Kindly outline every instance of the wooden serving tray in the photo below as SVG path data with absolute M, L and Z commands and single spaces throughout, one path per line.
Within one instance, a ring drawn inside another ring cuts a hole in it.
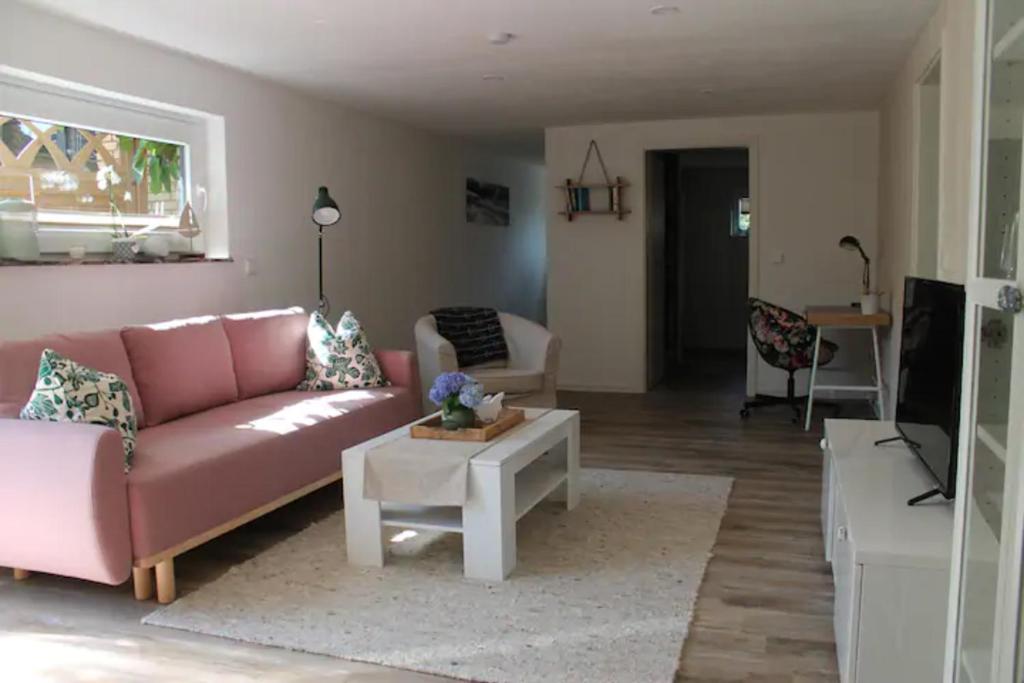
M 475 427 L 456 430 L 446 430 L 441 425 L 441 416 L 437 415 L 427 421 L 411 426 L 410 430 L 412 438 L 458 441 L 481 442 L 490 441 L 517 425 L 525 421 L 525 411 L 517 408 L 503 408 L 495 421 L 487 424 L 479 423 Z

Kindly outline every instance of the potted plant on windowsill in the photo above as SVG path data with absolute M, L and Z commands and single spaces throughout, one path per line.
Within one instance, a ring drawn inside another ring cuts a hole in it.
M 100 168 L 96 174 L 97 189 L 107 191 L 111 216 L 112 244 L 112 253 L 114 261 L 131 262 L 135 257 L 135 242 L 132 238 L 125 223 L 123 215 L 118 207 L 114 188 L 122 183 L 122 179 L 114 167 L 105 165 Z M 127 192 L 125 196 L 130 196 Z
M 122 158 L 131 158 L 131 171 L 134 177 L 135 187 L 146 184 L 151 194 L 164 193 L 171 194 L 174 190 L 174 184 L 181 179 L 181 147 L 175 144 L 120 136 L 119 141 Z M 101 190 L 108 189 L 113 227 L 112 249 L 115 261 L 134 261 L 141 248 L 140 232 L 149 232 L 145 230 L 133 234 L 129 232 L 115 198 L 113 187 L 121 182 L 121 178 L 112 167 L 104 167 L 97 175 L 97 184 Z M 190 223 L 196 230 L 184 236 L 191 238 L 199 233 L 191 207 L 187 204 L 186 209 L 190 217 Z M 125 202 L 132 198 L 129 191 L 124 194 Z M 167 256 L 161 248 L 159 256 Z M 120 222 L 120 231 L 116 226 Z

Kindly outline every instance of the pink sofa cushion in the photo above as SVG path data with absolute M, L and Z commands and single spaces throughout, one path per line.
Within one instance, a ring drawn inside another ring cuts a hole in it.
M 309 317 L 300 307 L 291 309 L 227 315 L 222 320 L 230 345 L 240 400 L 282 391 L 295 389 L 305 376 L 306 329 Z
M 22 407 L 27 403 L 35 386 L 42 350 L 49 348 L 86 367 L 116 375 L 128 386 L 140 428 L 145 424 L 144 406 L 119 330 L 54 335 L 26 341 L 0 342 L 0 417 L 17 417 Z
M 340 470 L 342 450 L 414 420 L 419 410 L 420 397 L 405 387 L 394 386 L 336 392 L 286 392 L 258 397 L 226 405 L 145 430 L 139 436 L 135 466 L 129 475 L 128 491 L 133 552 L 136 560 L 158 553 Z
M 235 401 L 238 395 L 230 346 L 221 319 L 213 317 L 203 317 L 151 325 L 124 328 L 121 333 L 139 391 L 146 408 L 146 425 L 153 426 L 186 415 Z

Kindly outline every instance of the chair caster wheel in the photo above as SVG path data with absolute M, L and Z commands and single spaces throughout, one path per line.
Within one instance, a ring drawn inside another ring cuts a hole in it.
M 744 408 L 739 411 L 740 418 L 746 419 L 750 417 L 750 413 L 749 409 L 745 408 Z

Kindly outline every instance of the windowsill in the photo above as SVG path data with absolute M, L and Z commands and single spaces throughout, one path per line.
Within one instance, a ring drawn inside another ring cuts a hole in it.
M 73 260 L 68 255 L 42 255 L 39 260 L 30 262 L 5 259 L 0 259 L 0 267 L 64 266 L 97 265 L 163 265 L 201 263 L 230 263 L 234 260 L 229 257 L 218 258 L 208 257 L 204 255 L 172 255 L 168 258 L 160 259 L 147 258 L 128 262 L 114 260 L 112 255 L 106 254 L 87 255 L 84 259 Z

